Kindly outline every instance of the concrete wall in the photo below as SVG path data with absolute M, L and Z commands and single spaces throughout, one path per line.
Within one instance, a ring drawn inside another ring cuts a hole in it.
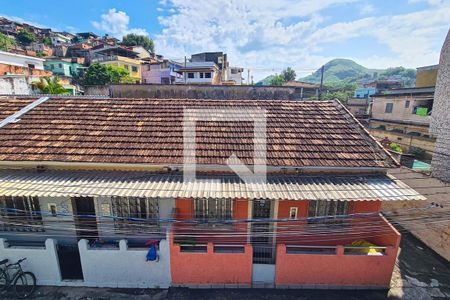
M 372 114 L 372 118 L 376 119 L 398 121 L 409 121 L 421 123 L 425 124 L 429 124 L 431 117 L 429 116 L 422 116 L 413 114 L 413 110 L 414 106 L 425 106 L 428 100 L 419 100 L 412 96 L 386 96 L 382 97 L 373 97 Z M 386 113 L 385 111 L 387 103 L 393 103 L 393 108 L 392 113 Z M 410 101 L 409 107 L 405 107 L 406 101 Z M 433 99 L 432 94 L 428 98 Z M 419 97 L 423 99 L 423 96 Z
M 31 271 L 36 277 L 38 285 L 60 285 L 61 281 L 61 277 L 59 269 L 59 264 L 56 249 L 56 245 L 55 241 L 51 239 L 47 239 L 45 243 L 45 247 L 10 247 L 10 249 L 4 239 L 0 238 L 0 255 L 1 259 L 9 259 L 10 263 L 14 263 L 23 258 L 28 258 L 22 263 L 23 271 Z
M 174 98 L 205 99 L 258 99 L 267 100 L 272 99 L 279 100 L 288 99 L 295 100 L 302 99 L 301 88 L 297 87 L 253 86 L 244 86 L 198 85 L 159 85 L 145 84 L 137 85 L 125 85 L 97 86 L 89 86 L 85 87 L 85 95 L 108 95 L 112 97 L 147 98 L 163 98 L 167 99 Z M 316 88 L 303 88 L 303 99 L 316 96 Z
M 286 253 L 286 246 L 281 244 L 277 246 L 277 259 L 275 280 L 277 287 L 294 286 L 324 286 L 356 286 L 371 287 L 388 288 L 389 286 L 397 255 L 398 248 L 391 246 L 387 248 L 385 255 L 352 255 L 344 254 L 344 246 L 338 246 L 335 254 L 290 254 Z
M 435 96 L 431 127 L 430 128 L 431 132 L 437 136 L 436 150 L 436 154 L 433 158 L 432 165 L 432 169 L 433 175 L 450 183 L 450 99 L 450 30 L 442 48 L 441 53 L 435 91 Z
M 120 241 L 120 249 L 90 249 L 86 240 L 80 240 L 78 244 L 83 271 L 84 282 L 84 286 L 101 287 L 140 288 L 168 288 L 171 283 L 169 245 L 166 239 L 160 241 L 158 253 L 159 257 L 159 261 L 146 261 L 146 255 L 149 248 L 137 249 L 128 249 L 125 239 Z
M 11 94 L 22 95 L 29 95 L 34 94 L 31 88 L 31 83 L 34 81 L 38 81 L 39 77 L 32 76 L 14 75 L 8 76 L 0 76 L 0 95 L 2 94 L 7 95 Z
M 252 281 L 252 257 L 253 253 L 251 245 L 245 245 L 244 253 L 215 253 L 213 243 L 208 243 L 207 248 L 207 252 L 181 252 L 180 245 L 171 243 L 170 248 L 170 265 L 173 285 L 203 285 L 207 286 L 222 285 L 250 285 Z

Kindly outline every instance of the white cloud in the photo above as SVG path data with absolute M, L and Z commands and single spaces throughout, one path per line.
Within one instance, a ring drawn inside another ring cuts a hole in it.
M 231 64 L 251 68 L 256 80 L 289 66 L 293 67 L 299 73 L 310 73 L 331 58 L 331 52 L 333 44 L 349 43 L 351 50 L 358 49 L 357 43 L 351 48 L 351 39 L 358 38 L 369 39 L 387 47 L 390 51 L 376 56 L 369 55 L 365 62 L 371 67 L 405 66 L 412 67 L 435 63 L 438 57 L 441 40 L 448 29 L 448 21 L 450 17 L 450 6 L 448 2 L 443 2 L 420 12 L 392 16 L 370 17 L 363 17 L 350 22 L 340 22 L 330 23 L 325 10 L 333 6 L 356 2 L 352 0 L 301 1 L 292 0 L 266 1 L 251 0 L 247 1 L 232 0 L 221 3 L 219 8 L 215 1 L 199 0 L 172 0 L 165 4 L 176 11 L 171 15 L 158 17 L 159 21 L 163 28 L 162 32 L 156 36 L 155 44 L 159 53 L 175 58 L 203 51 L 223 51 L 227 53 Z M 356 52 L 353 52 L 343 56 L 349 57 Z M 365 8 L 366 12 L 371 9 Z
M 360 15 L 369 15 L 375 12 L 375 8 L 372 4 L 368 3 L 366 3 L 362 5 L 359 11 Z
M 93 21 L 91 22 L 93 26 L 97 29 L 109 34 L 115 37 L 120 38 L 127 34 L 132 33 L 143 35 L 148 35 L 147 30 L 140 28 L 129 28 L 129 24 L 130 18 L 125 12 L 116 10 L 115 8 L 111 8 L 106 14 L 101 14 L 101 22 Z

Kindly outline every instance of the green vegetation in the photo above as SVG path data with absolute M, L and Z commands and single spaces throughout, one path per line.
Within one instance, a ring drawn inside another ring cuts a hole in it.
M 59 78 L 55 76 L 51 78 L 47 76 L 43 76 L 45 77 L 41 77 L 39 81 L 32 82 L 32 85 L 33 89 L 37 89 L 43 94 L 52 94 L 56 95 L 63 94 L 68 94 L 68 92 L 59 82 Z
M 392 150 L 398 153 L 403 153 L 403 152 L 399 145 L 395 143 L 391 143 L 390 146 L 391 150 Z
M 34 34 L 34 33 L 21 29 L 18 34 L 17 37 L 17 39 L 21 44 L 28 45 L 36 41 L 36 37 Z
M 52 45 L 52 42 L 50 37 L 47 36 L 43 38 L 43 42 L 45 45 L 50 46 Z
M 87 71 L 82 81 L 84 85 L 101 85 L 123 83 L 130 83 L 134 81 L 129 77 L 129 71 L 122 68 L 109 65 L 103 65 L 98 63 L 90 66 Z
M 0 50 L 7 51 L 9 48 L 15 44 L 15 39 L 12 38 L 2 33 L 0 33 Z
M 349 59 L 334 59 L 324 65 L 324 85 L 335 87 L 344 85 L 348 83 L 358 83 L 359 81 L 364 79 L 369 80 L 383 80 L 393 76 L 399 76 L 403 81 L 405 86 L 408 87 L 414 86 L 415 80 L 415 69 L 406 69 L 402 67 L 398 67 L 385 69 L 369 69 L 364 67 Z M 321 79 L 321 73 L 320 69 L 312 74 L 301 79 L 301 81 L 309 82 L 319 84 Z
M 141 46 L 153 53 L 154 51 L 154 44 L 153 40 L 148 37 L 144 35 L 130 34 L 128 34 L 124 36 L 123 35 L 122 42 L 125 46 Z
M 277 86 L 281 86 L 286 82 L 295 80 L 296 76 L 296 74 L 294 70 L 290 67 L 288 67 L 288 68 L 282 71 L 280 75 L 273 75 L 271 76 L 269 82 L 268 80 L 268 85 Z
M 288 68 L 282 71 L 281 76 L 285 82 L 294 81 L 296 78 L 296 72 L 290 67 L 288 67 Z

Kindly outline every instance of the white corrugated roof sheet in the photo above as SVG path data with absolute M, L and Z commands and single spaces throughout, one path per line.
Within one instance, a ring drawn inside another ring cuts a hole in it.
M 227 175 L 199 176 L 196 182 L 183 182 L 183 175 L 173 174 L 158 174 L 146 172 L 96 171 L 75 171 L 61 170 L 39 172 L 27 170 L 0 170 L 0 196 L 29 196 L 52 197 L 63 196 L 67 197 L 82 196 L 123 196 L 173 198 L 183 197 L 188 198 L 229 198 L 303 200 L 381 200 L 385 201 L 396 200 L 424 200 L 424 197 L 399 180 L 392 177 L 383 175 L 369 176 L 341 176 L 331 175 L 315 176 L 293 175 L 269 175 L 266 182 L 258 179 L 245 183 L 236 176 Z

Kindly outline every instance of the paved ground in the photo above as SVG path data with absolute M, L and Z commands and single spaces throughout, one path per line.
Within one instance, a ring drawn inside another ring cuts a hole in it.
M 366 299 L 370 300 L 387 299 L 450 299 L 450 263 L 439 256 L 424 244 L 408 233 L 403 233 L 400 253 L 392 280 L 390 290 L 309 290 L 253 289 L 198 289 L 172 288 L 168 290 L 140 289 L 77 288 L 59 287 L 39 287 L 33 299 L 84 300 L 107 300 L 152 299 L 156 300 L 165 299 L 194 299 L 198 300 L 215 299 L 221 300 L 230 299 L 284 299 L 318 299 L 322 300 L 331 299 Z M 9 295 L 0 295 L 0 299 L 14 299 Z

